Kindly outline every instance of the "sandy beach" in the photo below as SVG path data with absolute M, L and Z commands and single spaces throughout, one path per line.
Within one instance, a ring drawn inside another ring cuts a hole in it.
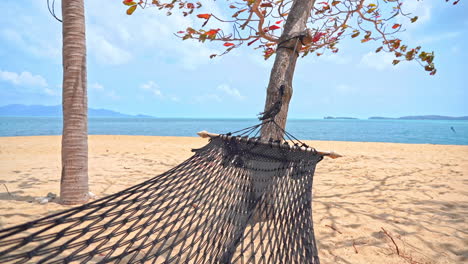
M 315 233 L 322 263 L 441 263 L 468 263 L 468 160 L 468 146 L 454 146 L 419 144 L 373 143 L 321 141 L 306 141 L 309 145 L 324 151 L 333 150 L 345 156 L 335 160 L 327 158 L 319 163 L 314 178 L 313 210 Z M 60 178 L 60 136 L 35 136 L 31 137 L 0 137 L 0 229 L 32 220 L 68 208 L 56 203 L 39 204 L 35 199 L 51 193 L 58 194 Z M 207 143 L 206 139 L 191 137 L 107 136 L 89 136 L 89 168 L 90 190 L 100 198 L 141 182 L 170 169 L 192 155 L 191 149 L 200 147 Z

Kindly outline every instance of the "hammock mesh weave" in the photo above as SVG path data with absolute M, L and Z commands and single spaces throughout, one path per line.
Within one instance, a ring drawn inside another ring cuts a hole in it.
M 275 263 L 319 263 L 312 221 L 312 183 L 315 166 L 324 157 L 314 152 L 303 151 L 296 147 L 276 144 L 258 144 L 255 140 L 238 137 L 223 136 L 213 138 L 205 147 L 195 150 L 193 156 L 176 167 L 147 181 L 117 193 L 69 210 L 34 221 L 0 231 L 0 263 Z

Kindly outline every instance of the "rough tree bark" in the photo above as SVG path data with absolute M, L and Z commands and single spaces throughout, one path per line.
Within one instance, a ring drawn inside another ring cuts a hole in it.
M 63 21 L 62 25 L 63 43 L 63 92 L 62 96 L 63 118 L 62 151 L 62 170 L 60 192 L 60 196 L 62 204 L 78 204 L 88 202 L 88 145 L 87 138 L 88 134 L 87 123 L 87 93 L 86 58 L 85 22 L 84 11 L 84 0 L 62 0 L 62 13 Z
M 307 20 L 310 16 L 315 0 L 294 0 L 285 25 L 284 30 L 279 40 L 282 47 L 289 47 L 287 48 L 277 48 L 274 64 L 270 75 L 265 106 L 265 111 L 271 108 L 280 98 L 280 94 L 279 89 L 281 85 L 285 86 L 281 109 L 274 119 L 281 128 L 285 129 L 289 105 L 293 93 L 292 82 L 298 55 L 294 50 L 297 44 L 296 50 L 301 49 L 301 42 L 296 38 L 291 38 L 299 35 L 305 31 Z M 267 140 L 271 138 L 277 140 L 283 138 L 283 131 L 271 123 L 263 125 L 261 132 L 261 138 Z

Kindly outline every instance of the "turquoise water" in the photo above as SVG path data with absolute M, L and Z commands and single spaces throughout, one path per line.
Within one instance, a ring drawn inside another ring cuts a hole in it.
M 396 120 L 326 120 L 318 119 L 304 120 L 292 119 L 287 122 L 287 130 L 299 139 L 312 140 L 324 140 L 370 142 L 421 143 L 461 145 L 468 145 L 468 121 Z M 196 136 L 196 132 L 203 130 L 215 133 L 225 133 L 238 130 L 258 123 L 257 119 L 196 119 L 166 118 L 162 119 L 150 118 L 89 118 L 89 134 L 136 135 L 171 136 Z M 0 117 L 0 136 L 60 135 L 62 127 L 61 118 L 41 117 Z M 451 131 L 452 126 L 456 132 Z

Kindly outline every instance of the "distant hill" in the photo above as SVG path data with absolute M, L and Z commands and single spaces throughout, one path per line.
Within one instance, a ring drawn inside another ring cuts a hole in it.
M 37 105 L 31 105 L 13 104 L 0 107 L 0 116 L 6 116 L 29 117 L 62 117 L 62 105 L 51 106 Z M 113 117 L 117 118 L 122 117 L 132 117 L 149 118 L 153 116 L 145 115 L 130 115 L 110 110 L 104 109 L 98 109 L 88 108 L 88 117 Z
M 423 116 L 406 116 L 397 118 L 381 117 L 369 117 L 369 119 L 380 119 L 387 120 L 385 119 L 400 120 L 468 120 L 468 116 L 456 117 L 445 116 L 435 115 L 425 115 Z
M 322 119 L 357 119 L 359 118 L 349 117 L 337 117 L 327 116 Z

